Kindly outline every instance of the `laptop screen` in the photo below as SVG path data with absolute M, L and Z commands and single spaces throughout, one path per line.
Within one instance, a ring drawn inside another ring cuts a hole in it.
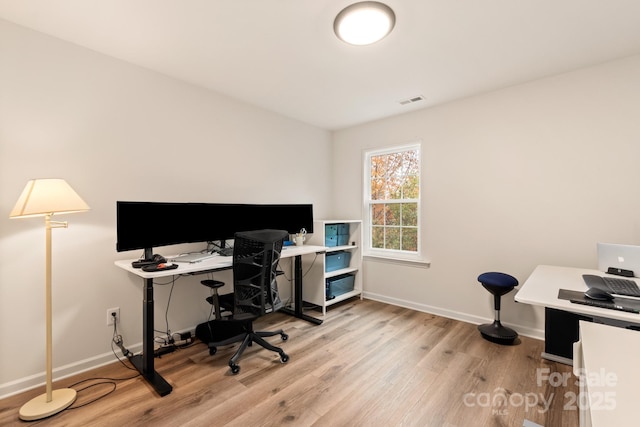
M 597 243 L 598 268 L 600 271 L 607 272 L 610 268 L 628 270 L 633 272 L 634 277 L 640 277 L 640 246 L 619 244 Z

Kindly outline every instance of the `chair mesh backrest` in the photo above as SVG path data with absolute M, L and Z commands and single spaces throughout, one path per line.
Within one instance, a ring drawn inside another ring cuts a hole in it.
M 257 230 L 255 231 L 239 232 L 235 234 L 233 252 L 234 306 L 234 313 L 250 313 L 256 315 L 260 315 L 281 309 L 283 305 L 278 293 L 276 277 L 276 269 L 280 258 L 284 240 L 288 237 L 288 232 L 281 230 Z

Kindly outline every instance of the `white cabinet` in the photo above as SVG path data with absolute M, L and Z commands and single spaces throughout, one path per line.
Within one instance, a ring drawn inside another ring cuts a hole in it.
M 362 269 L 362 220 L 315 220 L 314 225 L 314 233 L 307 238 L 306 244 L 326 246 L 326 253 L 320 254 L 314 259 L 303 260 L 304 284 L 303 300 L 321 307 L 323 316 L 326 315 L 326 308 L 334 304 L 356 296 L 362 297 L 363 284 Z M 327 281 L 339 288 L 335 292 L 327 291 Z M 340 287 L 344 282 L 349 289 L 351 278 L 353 282 L 353 289 L 345 291 Z M 339 261 L 348 260 L 348 264 L 341 266 Z M 334 232 L 337 226 L 338 232 Z

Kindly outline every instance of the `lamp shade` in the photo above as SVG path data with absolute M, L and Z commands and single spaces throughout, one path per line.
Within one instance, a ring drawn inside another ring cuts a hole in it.
M 86 211 L 90 209 L 84 201 L 71 187 L 64 179 L 36 179 L 28 181 L 16 204 L 10 214 L 10 218 L 20 218 L 38 216 Z

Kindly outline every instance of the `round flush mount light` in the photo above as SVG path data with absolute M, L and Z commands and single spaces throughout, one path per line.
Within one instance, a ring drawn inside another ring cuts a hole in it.
M 392 9 L 388 6 L 382 3 L 373 1 L 364 1 L 352 4 L 341 11 L 337 16 L 334 22 L 334 31 L 339 38 L 347 43 L 354 45 L 366 45 L 374 43 L 382 39 L 389 34 L 394 27 L 395 23 L 395 15 Z

